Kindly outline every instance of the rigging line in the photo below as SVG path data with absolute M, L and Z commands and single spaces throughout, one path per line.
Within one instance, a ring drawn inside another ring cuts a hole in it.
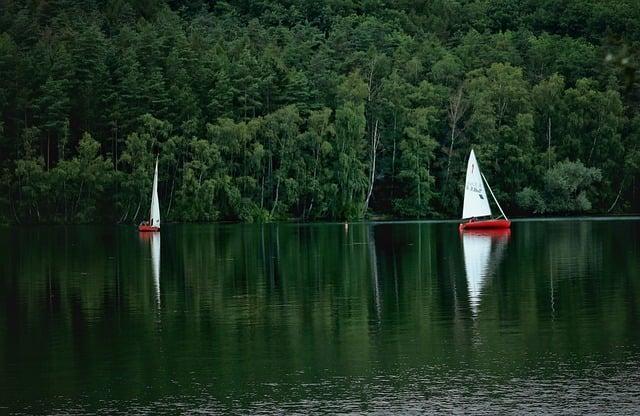
M 481 175 L 490 192 L 500 211 L 503 217 L 507 220 L 509 220 L 508 219 L 501 207 L 494 194 L 486 178 L 482 172 L 481 171 Z

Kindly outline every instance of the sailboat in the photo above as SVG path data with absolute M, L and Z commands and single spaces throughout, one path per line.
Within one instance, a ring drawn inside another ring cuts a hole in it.
M 459 225 L 459 230 L 497 228 L 510 228 L 511 222 L 506 216 L 497 200 L 484 176 L 481 172 L 472 148 L 469 158 L 467 167 L 462 220 L 469 220 Z M 486 183 L 493 198 L 501 213 L 501 217 L 495 219 L 491 218 L 492 214 L 485 189 L 484 183 Z M 477 219 L 483 217 L 490 217 L 487 219 Z
M 157 190 L 158 184 L 158 159 L 156 159 L 155 169 L 152 192 L 150 212 L 150 218 L 148 222 L 146 221 L 139 225 L 138 230 L 141 232 L 156 232 L 160 231 L 160 214 L 158 194 Z

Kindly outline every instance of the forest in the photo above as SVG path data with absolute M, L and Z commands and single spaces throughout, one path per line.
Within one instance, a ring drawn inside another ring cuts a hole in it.
M 148 216 L 153 167 L 157 156 L 162 220 L 179 222 L 304 220 L 380 218 L 456 218 L 460 216 L 467 156 L 472 147 L 502 207 L 514 216 L 636 213 L 640 211 L 640 4 L 635 0 L 324 0 L 211 0 L 0 0 L 0 223 L 137 223 Z

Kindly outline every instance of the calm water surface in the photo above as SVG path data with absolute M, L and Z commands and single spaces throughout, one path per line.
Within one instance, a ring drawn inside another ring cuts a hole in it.
M 292 413 L 592 413 L 640 413 L 640 219 L 515 222 L 510 233 L 459 235 L 454 223 L 333 224 L 227 225 L 165 225 L 161 234 L 141 236 L 132 227 L 32 227 L 0 229 L 0 412 L 49 413 Z

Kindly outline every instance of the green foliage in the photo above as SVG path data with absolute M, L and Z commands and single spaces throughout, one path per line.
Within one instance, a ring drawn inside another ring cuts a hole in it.
M 409 118 L 411 124 L 405 128 L 405 137 L 400 143 L 400 168 L 398 176 L 406 193 L 394 201 L 396 211 L 399 216 L 423 217 L 430 212 L 430 201 L 434 193 L 434 178 L 431 174 L 430 169 L 437 143 L 429 134 L 430 127 L 436 121 L 436 108 L 418 108 L 412 111 Z
M 540 191 L 527 187 L 517 194 L 517 201 L 522 208 L 538 213 L 577 213 L 590 211 L 592 207 L 589 197 L 591 186 L 602 179 L 600 170 L 595 168 L 587 168 L 580 162 L 562 161 L 553 166 L 544 176 L 544 191 Z
M 287 219 L 359 218 L 377 214 L 414 217 L 459 214 L 466 159 L 473 146 L 496 195 L 508 211 L 518 206 L 527 212 L 635 212 L 639 211 L 640 143 L 637 46 L 640 41 L 640 10 L 632 0 L 538 3 L 505 1 L 363 2 L 212 2 L 112 1 L 101 3 L 72 0 L 60 2 L 9 2 L 0 15 L 0 222 L 137 222 L 147 215 L 154 160 L 159 159 L 159 190 L 163 217 L 170 221 L 267 221 Z M 573 189 L 574 177 L 582 175 L 592 180 Z M 562 205 L 551 193 L 556 193 L 575 200 Z M 587 171 L 567 167 L 562 163 L 577 163 Z
M 363 154 L 364 150 L 366 121 L 364 103 L 356 103 L 348 101 L 336 110 L 335 131 L 335 150 L 336 154 L 335 163 L 335 198 L 330 209 L 332 217 L 341 218 L 353 218 L 359 215 L 364 200 L 367 181 Z
M 224 179 L 214 176 L 211 171 L 220 165 L 221 160 L 219 151 L 216 145 L 204 140 L 192 140 L 190 146 L 191 160 L 184 166 L 184 177 L 178 195 L 177 209 L 180 210 L 183 221 L 212 221 L 218 219 L 219 213 L 216 209 L 215 198 L 219 187 L 224 189 Z
M 161 121 L 146 113 L 140 120 L 141 125 L 139 131 L 131 134 L 127 137 L 124 150 L 119 160 L 122 169 L 119 173 L 119 182 L 120 190 L 119 194 L 118 207 L 122 214 L 121 221 L 131 221 L 135 222 L 144 217 L 143 213 L 146 202 L 151 194 L 153 167 L 155 160 L 154 148 L 158 146 L 160 140 L 166 139 L 172 126 L 167 123 Z
M 62 206 L 64 215 L 62 219 L 65 222 L 90 222 L 96 218 L 100 218 L 105 214 L 96 212 L 97 208 L 102 207 L 103 199 L 107 196 L 105 192 L 111 189 L 113 177 L 113 168 L 110 160 L 105 160 L 99 153 L 99 144 L 90 134 L 85 133 L 79 143 L 77 156 L 69 160 L 63 160 L 51 171 L 52 193 L 56 206 Z

